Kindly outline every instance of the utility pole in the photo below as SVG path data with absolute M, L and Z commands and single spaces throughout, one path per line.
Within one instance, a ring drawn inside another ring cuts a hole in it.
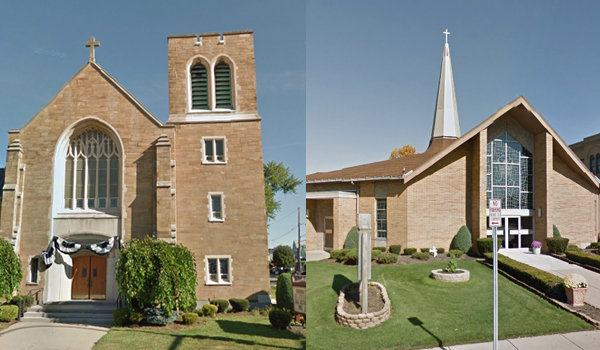
M 299 206 L 298 209 L 298 236 L 297 255 L 297 262 L 298 260 L 297 267 L 297 274 L 301 274 L 301 245 L 300 238 L 301 240 L 300 221 L 300 216 L 301 214 Z

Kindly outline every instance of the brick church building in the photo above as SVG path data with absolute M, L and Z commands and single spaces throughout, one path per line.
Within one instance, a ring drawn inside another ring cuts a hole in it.
M 552 237 L 554 224 L 558 227 L 563 237 L 569 238 L 571 243 L 583 246 L 598 240 L 599 228 L 598 206 L 599 180 L 567 145 L 541 115 L 521 96 L 500 109 L 473 129 L 461 135 L 455 95 L 449 47 L 447 41 L 444 48 L 432 133 L 428 149 L 421 154 L 351 167 L 338 170 L 307 175 L 307 250 L 329 250 L 342 248 L 348 231 L 357 224 L 358 213 L 372 214 L 372 246 L 387 246 L 398 243 L 404 248 L 444 247 L 447 251 L 460 226 L 467 225 L 474 239 L 493 235 L 488 223 L 488 199 L 497 198 L 502 200 L 502 226 L 498 231 L 508 249 L 528 249 L 533 240 L 540 240 L 545 245 L 545 237 Z
M 44 301 L 59 301 L 75 299 L 105 299 L 109 301 L 118 299 L 114 268 L 121 242 L 147 236 L 187 246 L 196 258 L 198 279 L 197 296 L 199 300 L 236 298 L 263 299 L 269 292 L 268 253 L 261 134 L 261 119 L 257 111 L 253 31 L 168 36 L 169 119 L 164 124 L 142 105 L 95 61 L 94 49 L 100 44 L 93 38 L 85 45 L 90 47 L 90 59 L 32 119 L 20 129 L 10 131 L 3 191 L 0 236 L 10 241 L 22 259 L 24 276 L 20 289 L 21 293 L 44 287 Z

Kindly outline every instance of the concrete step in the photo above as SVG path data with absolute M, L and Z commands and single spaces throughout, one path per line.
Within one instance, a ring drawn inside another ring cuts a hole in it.
M 112 327 L 113 319 L 113 312 L 117 307 L 116 302 L 96 301 L 65 301 L 63 302 L 53 302 L 42 305 L 34 305 L 29 308 L 21 319 L 24 322 L 49 322 L 73 324 L 81 324 L 105 327 Z
M 116 305 L 102 305 L 88 306 L 66 305 L 55 305 L 47 304 L 45 305 L 35 305 L 28 308 L 28 311 L 37 312 L 37 311 L 56 312 L 84 312 L 105 313 L 111 313 L 116 309 Z

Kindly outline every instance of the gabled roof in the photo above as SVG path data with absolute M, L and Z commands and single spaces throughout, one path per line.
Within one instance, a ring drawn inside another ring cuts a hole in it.
M 554 152 L 567 163 L 569 167 L 577 172 L 596 188 L 600 188 L 600 181 L 589 171 L 575 154 L 547 122 L 530 104 L 522 95 L 499 110 L 480 124 L 456 140 L 433 140 L 427 151 L 422 154 L 352 167 L 330 172 L 307 175 L 306 183 L 341 182 L 375 180 L 403 180 L 406 184 L 447 155 L 493 124 L 496 120 L 508 113 L 514 117 L 524 127 L 535 135 L 546 130 L 554 139 Z M 435 141 L 443 141 L 436 144 Z
M 118 91 L 127 99 L 143 114 L 158 127 L 171 127 L 164 124 L 147 109 L 130 93 L 119 83 L 96 63 L 94 62 L 87 62 L 72 78 L 68 80 L 56 94 L 53 99 L 48 102 L 41 110 L 37 112 L 34 116 L 23 128 L 24 128 L 35 120 L 42 110 L 53 104 L 56 99 L 71 82 L 77 79 L 79 75 L 87 69 L 94 69 L 103 77 Z

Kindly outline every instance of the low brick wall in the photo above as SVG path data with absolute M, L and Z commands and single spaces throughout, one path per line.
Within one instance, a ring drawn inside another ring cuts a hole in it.
M 387 292 L 384 286 L 376 282 L 369 282 L 369 285 L 377 287 L 381 292 L 382 297 L 384 301 L 384 307 L 379 311 L 373 313 L 361 314 L 352 314 L 346 313 L 343 309 L 343 305 L 345 298 L 345 290 L 348 285 L 345 285 L 340 291 L 336 311 L 336 320 L 339 325 L 351 328 L 360 329 L 365 329 L 373 327 L 383 322 L 389 318 L 391 313 L 391 303 L 388 297 Z

